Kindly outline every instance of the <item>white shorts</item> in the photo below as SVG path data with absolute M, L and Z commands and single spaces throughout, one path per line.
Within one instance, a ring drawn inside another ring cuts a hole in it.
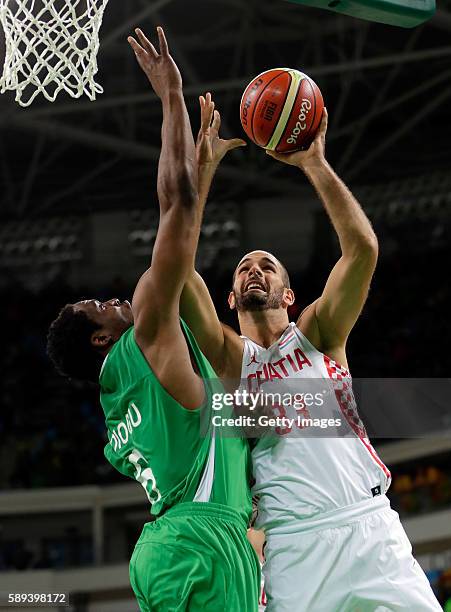
M 379 612 L 394 611 L 417 612 L 442 611 L 423 571 L 412 555 L 411 545 L 395 511 L 388 507 L 367 513 L 344 524 L 312 531 L 284 534 L 268 534 L 263 568 L 267 601 L 266 612 Z

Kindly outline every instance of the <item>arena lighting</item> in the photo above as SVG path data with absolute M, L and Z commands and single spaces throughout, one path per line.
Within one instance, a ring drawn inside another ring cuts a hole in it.
M 365 185 L 355 190 L 364 204 L 378 205 L 385 206 L 387 201 L 399 198 L 407 200 L 418 200 L 419 196 L 425 195 L 446 197 L 451 191 L 451 174 L 442 172 L 436 172 L 423 175 L 408 177 L 374 185 Z
M 67 218 L 59 217 L 45 219 L 32 222 L 23 221 L 6 223 L 0 230 L 0 265 L 11 267 L 29 266 L 30 264 L 53 263 L 81 260 L 83 256 L 83 249 L 84 219 L 71 216 Z
M 451 206 L 451 192 L 446 193 L 417 196 L 410 196 L 407 190 L 403 195 L 400 195 L 391 199 L 381 196 L 380 202 L 376 205 L 365 206 L 366 212 L 370 215 L 373 220 L 387 220 L 393 223 L 401 223 L 407 220 L 414 218 L 418 220 L 435 219 L 439 219 L 449 214 L 449 210 Z
M 224 237 L 225 243 L 226 248 L 233 248 L 239 245 L 239 241 L 241 230 L 241 226 L 235 221 L 230 220 L 225 222 L 222 229 Z
M 228 201 L 223 203 L 217 202 L 209 203 L 205 211 L 201 232 L 200 245 L 200 259 L 205 267 L 212 264 L 219 252 L 225 249 L 236 248 L 239 244 L 242 229 L 239 217 L 239 208 L 236 203 Z M 128 240 L 130 247 L 130 252 L 136 257 L 149 256 L 155 241 L 158 224 L 158 215 L 153 211 L 137 209 L 130 211 L 129 219 Z

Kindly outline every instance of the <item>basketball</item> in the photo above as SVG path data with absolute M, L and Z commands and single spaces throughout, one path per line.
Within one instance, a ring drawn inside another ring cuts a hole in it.
M 322 94 L 316 83 L 304 73 L 294 69 L 280 68 L 265 71 L 254 78 L 245 89 L 240 103 L 240 117 L 243 128 L 249 138 L 256 144 L 268 150 L 284 153 L 308 148 L 315 136 L 321 121 L 324 105 Z

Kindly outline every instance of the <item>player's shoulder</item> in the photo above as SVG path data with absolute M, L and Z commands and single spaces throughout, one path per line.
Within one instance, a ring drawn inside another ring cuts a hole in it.
M 341 342 L 336 345 L 332 345 L 325 343 L 321 335 L 316 314 L 316 306 L 318 299 L 305 308 L 301 313 L 295 325 L 299 330 L 307 339 L 314 348 L 329 358 L 347 368 L 348 366 L 346 351 L 346 344 Z

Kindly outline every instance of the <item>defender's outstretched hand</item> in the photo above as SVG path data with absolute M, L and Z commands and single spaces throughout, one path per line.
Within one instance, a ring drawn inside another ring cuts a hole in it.
M 141 29 L 137 28 L 135 31 L 139 40 L 139 44 L 131 35 L 127 39 L 134 51 L 138 62 L 140 66 L 148 78 L 156 94 L 162 99 L 168 96 L 171 91 L 181 91 L 182 87 L 182 79 L 178 67 L 169 53 L 168 45 L 162 28 L 158 26 L 157 31 L 159 42 L 160 53 L 157 52 L 154 46 L 148 39 Z
M 200 95 L 199 99 L 201 112 L 201 126 L 197 137 L 196 150 L 198 166 L 210 166 L 215 169 L 227 152 L 238 147 L 246 146 L 246 142 L 238 138 L 226 140 L 219 137 L 219 133 L 221 122 L 221 118 L 219 112 L 214 109 L 215 105 L 211 97 L 211 93 L 206 93 L 205 97 Z
M 325 138 L 327 129 L 328 117 L 326 108 L 324 108 L 321 123 L 319 129 L 315 138 L 308 149 L 304 151 L 296 151 L 292 153 L 279 153 L 267 150 L 266 153 L 278 161 L 304 169 L 325 162 Z

